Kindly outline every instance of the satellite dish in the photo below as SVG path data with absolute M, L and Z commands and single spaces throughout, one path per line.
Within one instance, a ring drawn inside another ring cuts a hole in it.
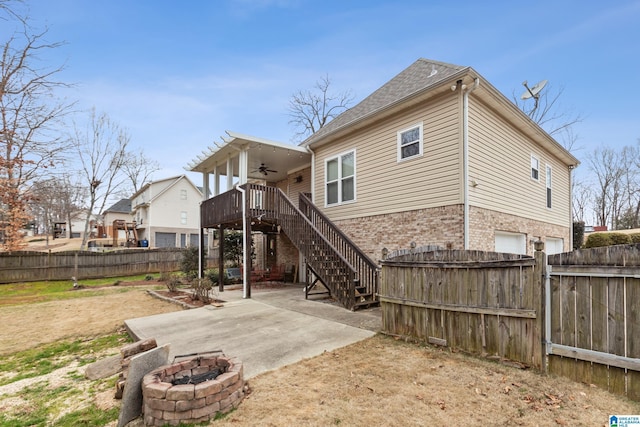
M 532 87 L 530 89 L 526 81 L 524 81 L 523 84 L 527 90 L 521 95 L 521 99 L 524 100 L 534 97 L 536 100 L 539 98 L 539 94 L 541 90 L 545 87 L 548 82 L 547 80 L 542 80 Z

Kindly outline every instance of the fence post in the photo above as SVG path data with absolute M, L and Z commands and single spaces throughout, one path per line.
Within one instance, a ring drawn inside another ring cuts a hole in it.
M 546 344 L 547 340 L 546 333 L 546 298 L 545 291 L 546 269 L 546 255 L 544 251 L 544 242 L 539 240 L 534 243 L 534 255 L 535 263 L 533 279 L 534 301 L 536 312 L 536 329 L 539 339 L 534 340 L 536 347 L 534 351 L 539 354 L 540 362 L 540 368 L 543 372 L 547 373 L 547 365 Z M 534 355 L 535 359 L 539 358 Z

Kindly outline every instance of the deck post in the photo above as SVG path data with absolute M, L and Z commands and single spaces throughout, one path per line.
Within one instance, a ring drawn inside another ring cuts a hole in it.
M 219 235 L 218 268 L 218 289 L 220 292 L 224 291 L 224 281 L 225 277 L 224 270 L 224 227 L 220 224 L 219 231 Z
M 251 232 L 250 199 L 246 193 L 243 193 L 244 197 L 243 214 L 244 223 L 243 232 L 243 254 L 245 265 L 245 280 L 246 286 L 244 296 L 244 298 L 251 298 L 251 273 L 252 269 L 251 248 Z M 245 191 L 250 191 L 250 187 L 247 185 Z
M 535 291 L 534 296 L 534 301 L 536 312 L 536 326 L 535 331 L 539 336 L 535 341 L 535 345 L 534 364 L 539 364 L 539 369 L 547 373 L 547 355 L 546 350 L 547 342 L 550 338 L 547 334 L 547 312 L 550 308 L 546 306 L 547 302 L 546 285 L 547 273 L 546 255 L 544 251 L 544 242 L 539 240 L 534 243 L 534 254 L 535 264 L 533 282 Z

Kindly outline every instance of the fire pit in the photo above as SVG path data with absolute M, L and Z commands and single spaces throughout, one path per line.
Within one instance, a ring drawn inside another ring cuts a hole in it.
M 242 363 L 236 358 L 231 358 L 224 356 L 208 356 L 186 360 L 156 369 L 144 376 L 142 383 L 144 421 L 146 426 L 178 425 L 182 423 L 199 423 L 207 421 L 215 417 L 219 413 L 225 413 L 237 407 L 244 397 L 244 384 Z

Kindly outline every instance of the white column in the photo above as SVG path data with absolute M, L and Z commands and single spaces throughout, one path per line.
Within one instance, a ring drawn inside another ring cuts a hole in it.
M 245 148 L 239 154 L 239 184 L 242 185 L 248 182 L 248 152 Z
M 227 174 L 226 178 L 227 182 L 227 191 L 231 190 L 233 187 L 233 177 L 234 173 L 233 168 L 233 162 L 231 157 L 227 157 Z
M 216 196 L 220 194 L 220 174 L 218 169 L 218 165 L 216 164 L 213 171 L 214 175 L 214 181 L 213 196 Z
M 203 200 L 208 200 L 210 191 L 209 186 L 209 178 L 210 176 L 208 172 L 204 172 L 202 173 L 203 179 Z

